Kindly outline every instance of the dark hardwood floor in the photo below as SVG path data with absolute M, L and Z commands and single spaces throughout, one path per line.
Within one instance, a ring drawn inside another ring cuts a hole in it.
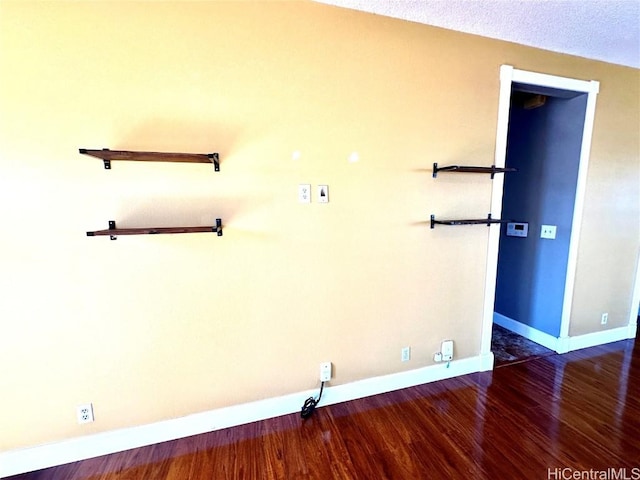
M 640 478 L 640 349 L 632 339 L 561 355 L 553 354 L 506 366 L 490 372 L 474 374 L 318 409 L 312 418 L 305 421 L 295 414 L 13 477 L 13 480 L 117 480 L 321 479 L 530 479 L 590 478 L 579 472 L 612 470 L 613 474 L 626 474 L 607 478 Z

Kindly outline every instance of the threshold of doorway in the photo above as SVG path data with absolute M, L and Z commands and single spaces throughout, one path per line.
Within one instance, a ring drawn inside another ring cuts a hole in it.
M 557 354 L 557 353 L 499 325 L 493 324 L 491 352 L 492 350 L 495 360 L 494 368 L 517 364 L 543 357 Z

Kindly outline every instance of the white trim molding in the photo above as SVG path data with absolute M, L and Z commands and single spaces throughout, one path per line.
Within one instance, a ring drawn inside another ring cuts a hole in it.
M 512 73 L 511 80 L 513 82 L 531 85 L 542 86 L 557 89 L 586 93 L 599 93 L 599 82 L 595 81 L 590 81 L 575 79 L 547 74 L 516 69 L 509 65 L 505 65 L 501 68 L 510 68 Z
M 576 350 L 582 349 L 628 339 L 634 339 L 636 334 L 636 330 L 629 327 L 620 327 L 576 336 L 556 337 L 500 314 L 495 312 L 494 317 L 495 323 L 532 341 L 561 354 Z
M 638 317 L 640 314 L 640 250 L 636 260 L 636 269 L 634 285 L 630 311 L 629 321 L 629 325 L 630 333 L 632 329 L 635 337 L 635 333 L 637 330 Z
M 559 353 L 563 353 L 567 352 L 558 352 L 559 339 L 551 335 L 505 316 L 496 312 L 494 315 L 494 322 L 498 325 L 506 329 L 516 333 L 534 342 Z
M 583 214 L 587 175 L 590 153 L 597 95 L 599 91 L 599 82 L 574 79 L 516 69 L 510 65 L 502 65 L 500 69 L 500 84 L 496 141 L 494 164 L 498 167 L 504 167 L 506 162 L 506 153 L 509 123 L 510 103 L 512 84 L 516 83 L 586 93 L 587 101 L 579 163 L 568 258 L 559 338 L 552 340 L 531 332 L 529 333 L 539 339 L 537 343 L 553 345 L 552 349 L 561 353 L 569 351 L 568 337 L 573 300 L 579 241 Z M 492 228 L 489 233 L 486 269 L 481 345 L 481 354 L 489 353 L 491 346 L 491 331 L 494 315 L 499 245 L 499 228 Z M 491 213 L 493 218 L 500 218 L 501 214 L 504 180 L 499 176 L 493 182 L 491 201 Z
M 485 355 L 491 351 L 491 337 L 496 288 L 498 259 L 500 235 L 500 226 L 494 223 L 489 229 L 489 236 L 487 256 L 481 344 L 481 354 Z M 504 168 L 506 161 L 507 139 L 511 91 L 511 84 L 514 70 L 512 66 L 502 65 L 500 72 L 500 88 L 498 112 L 498 121 L 494 165 L 498 168 Z M 490 210 L 493 218 L 501 218 L 504 179 L 504 175 L 498 175 L 493 179 Z
M 581 335 L 569 337 L 569 351 L 587 348 L 613 342 L 635 338 L 635 333 L 630 337 L 630 330 L 627 326 L 610 329 Z
M 213 410 L 145 425 L 111 431 L 64 440 L 48 444 L 7 451 L 0 453 L 0 478 L 60 465 L 204 433 L 275 417 L 299 412 L 306 398 L 318 393 L 311 390 Z M 493 353 L 487 355 L 472 357 L 382 376 L 365 379 L 324 389 L 320 407 L 357 399 L 481 371 L 491 370 L 493 366 Z
M 570 318 L 572 309 L 578 253 L 579 240 L 581 231 L 587 179 L 587 173 L 590 155 L 595 114 L 596 100 L 599 89 L 599 82 L 593 81 L 589 82 L 581 82 L 588 93 L 579 163 L 572 222 L 567 263 L 567 272 L 565 284 L 560 333 L 560 337 L 567 337 L 569 333 Z
M 637 323 L 632 323 L 634 324 L 629 324 L 627 328 L 628 328 L 627 338 L 635 338 L 637 334 L 637 330 L 638 326 Z

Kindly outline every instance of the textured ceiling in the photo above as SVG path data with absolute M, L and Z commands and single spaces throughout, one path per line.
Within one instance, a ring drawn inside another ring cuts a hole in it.
M 640 68 L 640 0 L 315 0 L 319 2 L 417 22 L 555 51 L 632 67 Z

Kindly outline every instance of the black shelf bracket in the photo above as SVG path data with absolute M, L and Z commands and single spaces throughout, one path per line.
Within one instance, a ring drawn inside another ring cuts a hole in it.
M 107 170 L 111 169 L 111 160 L 109 159 L 103 158 L 104 169 L 108 169 Z M 80 148 L 79 151 L 80 154 L 89 154 L 88 149 L 82 148 Z M 109 151 L 109 149 L 103 148 L 103 151 Z
M 116 223 L 114 220 L 110 220 L 109 222 L 108 220 L 108 226 L 109 230 L 115 230 L 116 228 Z M 117 240 L 117 236 L 115 235 L 110 235 L 110 240 Z M 111 168 L 109 167 L 111 166 L 107 167 L 105 164 L 105 168 Z
M 108 230 L 116 230 L 116 222 L 113 220 L 109 220 L 108 223 Z M 103 234 L 99 232 L 90 231 L 86 232 L 87 237 L 88 236 L 96 236 L 96 233 L 101 234 Z M 114 235 L 110 235 L 110 240 L 116 240 L 118 236 Z
M 219 154 L 217 153 L 210 153 L 212 154 L 207 154 L 207 156 L 214 165 L 214 171 L 218 172 L 220 171 Z
M 507 220 L 496 219 L 492 219 L 491 213 L 489 213 L 486 219 L 471 219 L 449 220 L 436 220 L 433 214 L 430 217 L 430 228 L 434 229 L 436 224 L 443 225 L 455 226 L 462 225 L 485 225 L 489 227 L 491 224 L 506 223 Z
M 110 240 L 117 240 L 117 236 L 115 235 L 116 227 L 116 222 L 113 220 L 109 220 L 108 223 L 108 230 L 104 231 L 90 231 L 86 232 L 86 235 L 89 236 L 106 235 L 107 233 L 110 237 Z M 110 235 L 109 231 L 113 231 L 115 233 Z
M 110 170 L 111 168 L 111 160 L 107 158 L 104 158 L 103 161 L 104 165 L 104 169 Z M 103 151 L 109 151 L 109 149 L 105 148 L 103 148 Z M 114 240 L 117 239 L 113 237 L 110 239 Z M 115 223 L 114 221 L 114 227 L 112 228 L 115 228 Z
M 454 165 L 442 167 L 438 167 L 438 163 L 433 163 L 433 178 L 437 178 L 438 172 L 448 172 L 471 173 L 489 173 L 492 180 L 496 173 L 517 172 L 517 169 L 508 167 L 503 168 L 499 168 L 494 165 L 490 167 L 468 166 L 464 166 Z

